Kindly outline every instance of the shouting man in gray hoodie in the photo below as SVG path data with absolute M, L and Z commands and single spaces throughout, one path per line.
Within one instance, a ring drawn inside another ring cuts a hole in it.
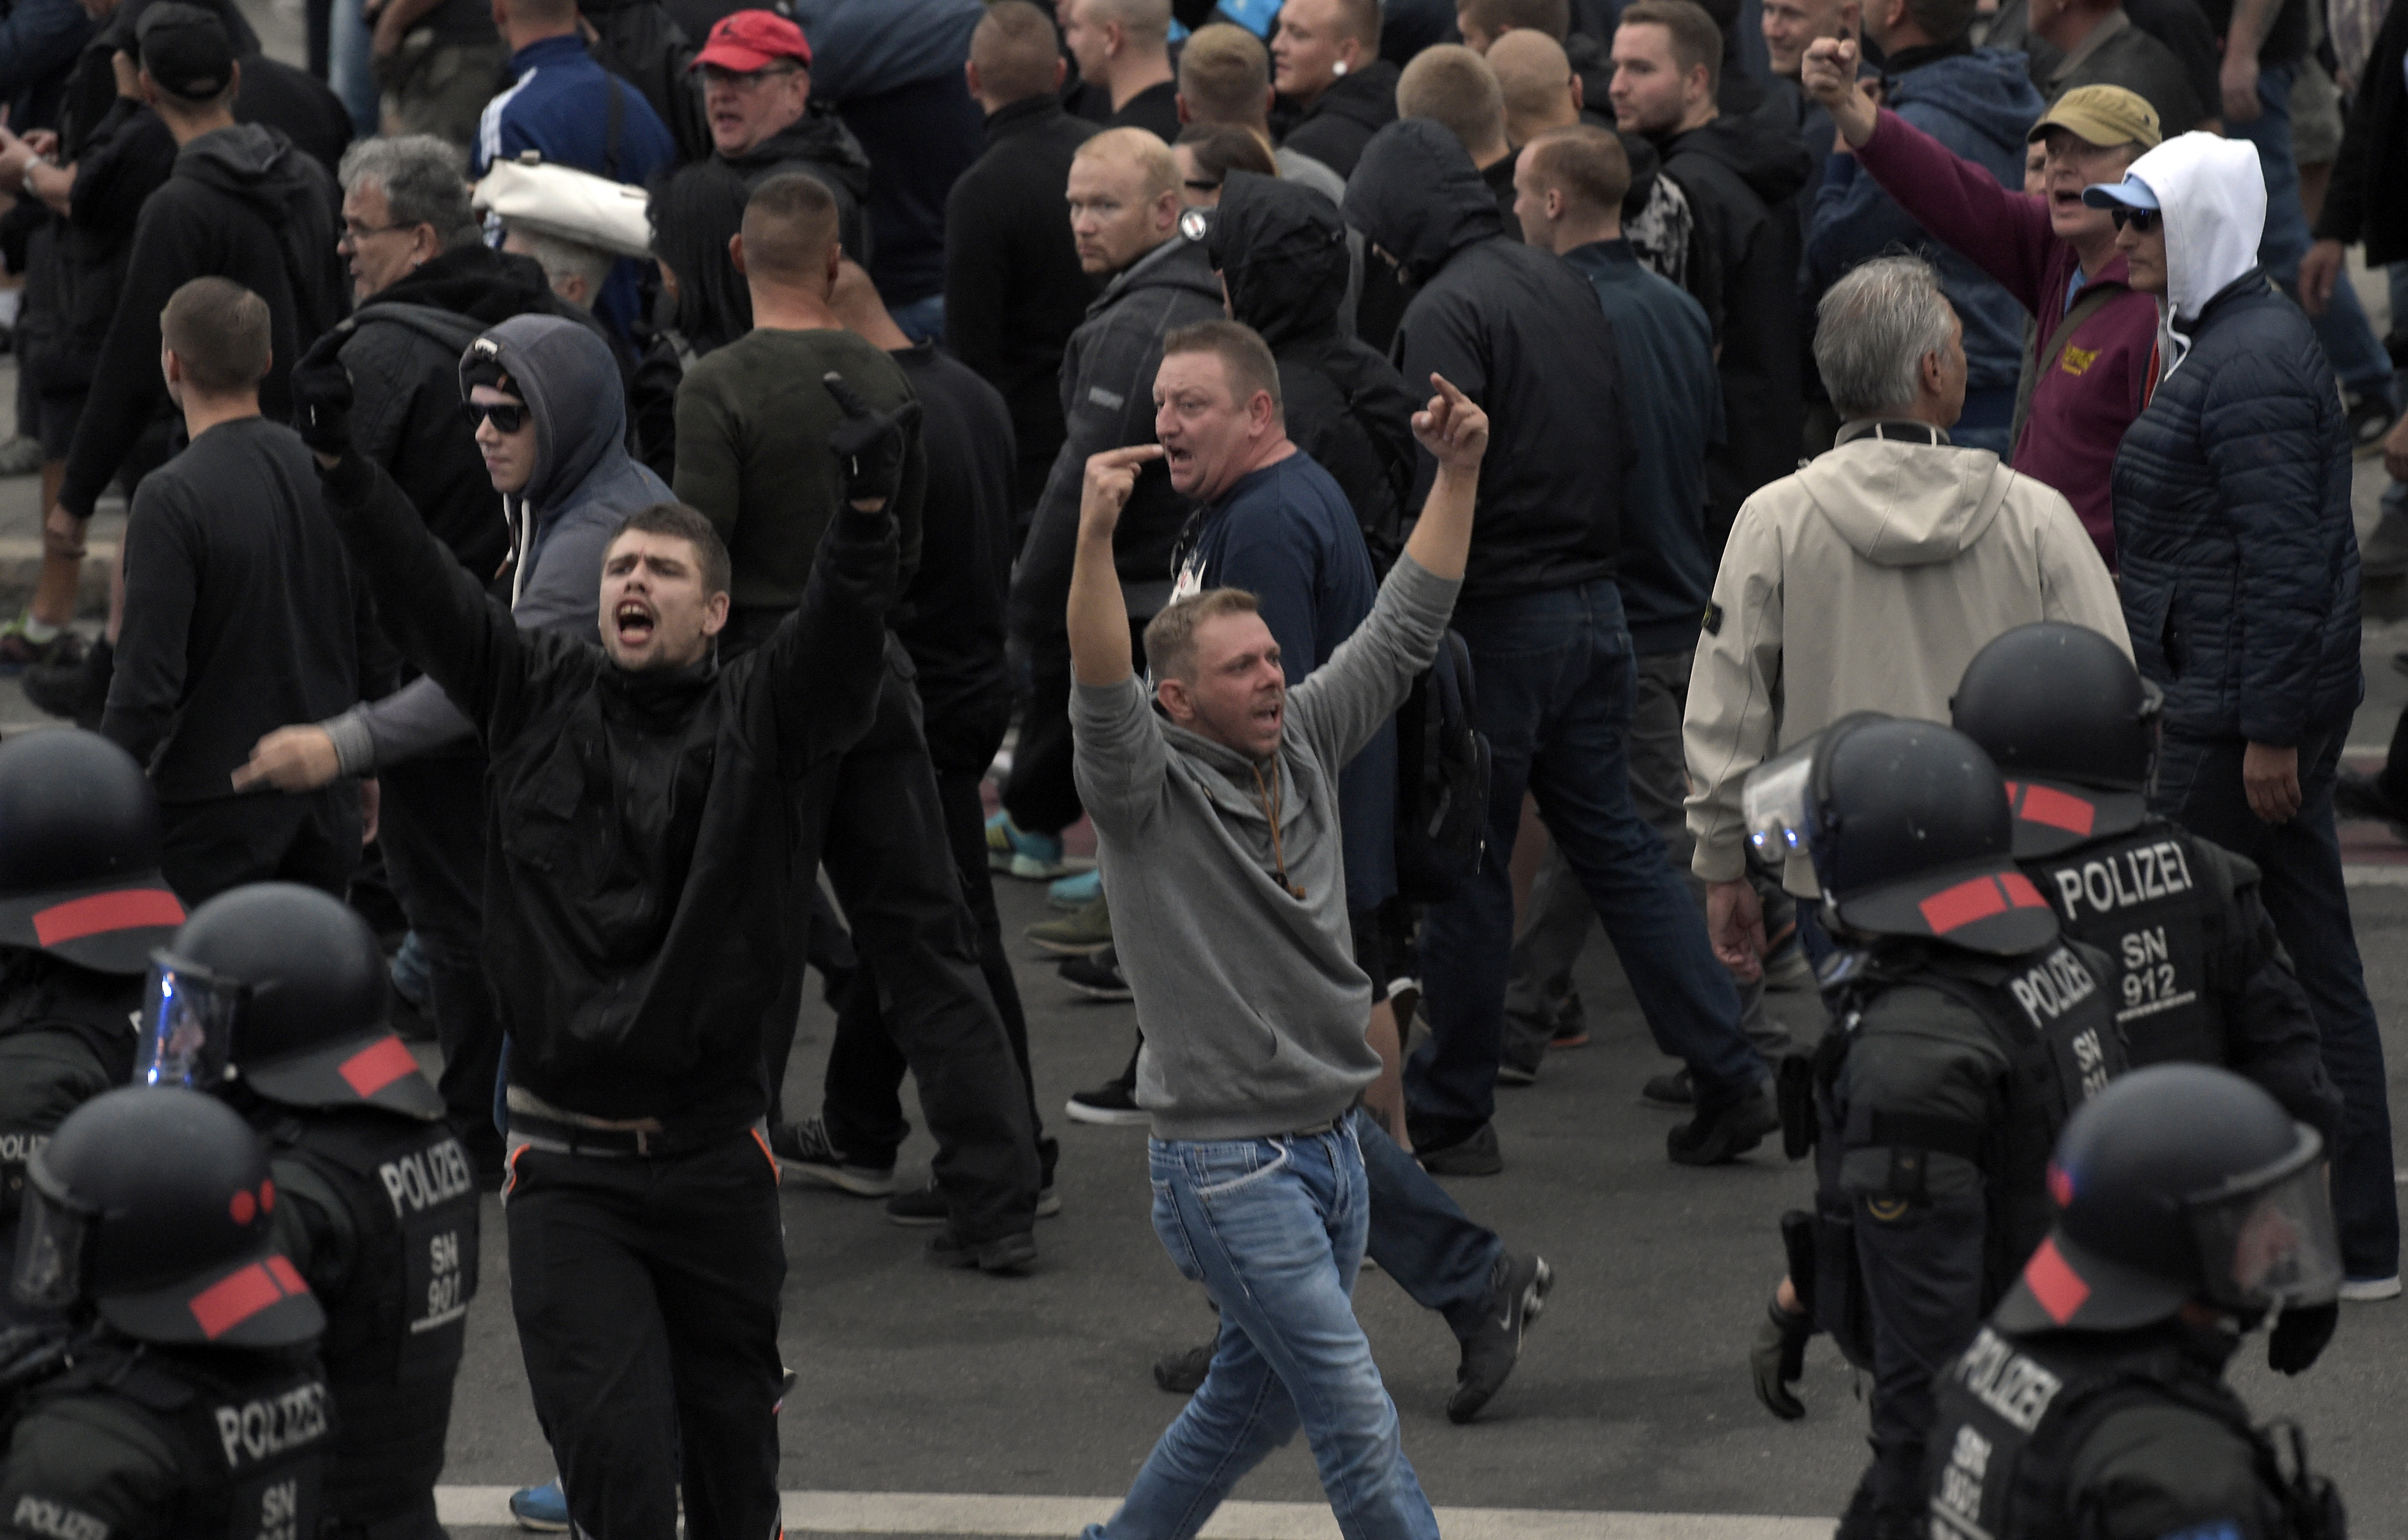
M 1350 1302 L 1367 1235 L 1367 1178 L 1347 1115 L 1382 1065 L 1365 1038 L 1370 983 L 1353 959 L 1340 834 L 1338 772 L 1394 712 L 1437 652 L 1464 569 L 1488 420 L 1459 390 L 1432 374 L 1437 392 L 1412 424 L 1438 471 L 1412 537 L 1365 621 L 1303 684 L 1287 688 L 1277 644 L 1249 593 L 1214 588 L 1170 604 L 1145 629 L 1152 698 L 1132 672 L 1125 605 L 1113 564 L 1113 529 L 1144 465 L 1167 453 L 1154 443 L 1109 451 L 1087 460 L 1067 620 L 1073 667 L 1074 776 L 1096 830 L 1121 961 L 1147 1020 L 1136 1099 L 1151 1115 L 1154 1227 L 1182 1274 L 1208 1287 L 1225 1322 L 1207 1377 L 1148 1459 L 1120 1511 L 1090 1538 L 1190 1533 L 1252 1466 L 1304 1425 L 1340 1526 L 1351 1536 L 1437 1536 L 1436 1521 L 1400 1444 L 1398 1422 Z

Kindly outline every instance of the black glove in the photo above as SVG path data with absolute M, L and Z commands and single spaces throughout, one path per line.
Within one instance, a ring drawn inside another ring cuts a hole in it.
M 340 457 L 351 449 L 349 413 L 354 399 L 351 381 L 337 353 L 353 334 L 356 324 L 347 320 L 316 340 L 291 373 L 290 387 L 294 401 L 294 425 L 308 446 L 316 453 Z
M 910 434 L 921 420 L 921 407 L 911 400 L 891 414 L 877 413 L 839 373 L 831 370 L 824 376 L 824 385 L 844 411 L 846 420 L 829 437 L 829 446 L 844 468 L 846 497 L 852 501 L 891 500 L 899 488 Z
M 2296 1375 L 2311 1368 L 2333 1336 L 2338 1323 L 2338 1303 L 2329 1303 L 2318 1306 L 2286 1309 L 2281 1314 L 2269 1335 L 2267 1360 L 2270 1368 L 2286 1375 Z
M 1791 1314 L 1781 1306 L 1777 1294 L 1768 1304 L 1767 1320 L 1758 1330 L 1749 1355 L 1756 1391 L 1760 1401 L 1776 1417 L 1787 1421 L 1801 1418 L 1806 1408 L 1786 1388 L 1802 1378 L 1804 1346 L 1813 1333 L 1813 1318 L 1804 1313 Z

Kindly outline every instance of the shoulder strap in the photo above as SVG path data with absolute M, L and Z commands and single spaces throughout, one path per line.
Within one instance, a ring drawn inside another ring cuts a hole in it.
M 2046 346 L 2035 353 L 2020 377 L 2009 443 L 2018 442 L 2027 421 L 2037 384 L 2078 328 L 2124 288 L 2101 283 L 2089 283 L 2086 287 L 2048 338 Z

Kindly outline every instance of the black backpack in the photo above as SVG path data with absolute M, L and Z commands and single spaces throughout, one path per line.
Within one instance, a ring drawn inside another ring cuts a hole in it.
M 1398 717 L 1399 786 L 1397 810 L 1396 852 L 1399 896 L 1410 902 L 1433 903 L 1454 897 L 1471 877 L 1482 859 L 1487 835 L 1491 754 L 1489 742 L 1478 730 L 1474 677 L 1467 643 L 1451 629 L 1443 637 L 1433 666 L 1415 680 Z

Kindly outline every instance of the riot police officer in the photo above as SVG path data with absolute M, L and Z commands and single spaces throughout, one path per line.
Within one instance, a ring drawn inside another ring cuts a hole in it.
M 279 1235 L 329 1316 L 322 1348 L 339 1421 L 325 1498 L 334 1536 L 355 1540 L 439 1540 L 433 1489 L 442 1468 L 453 1386 L 479 1263 L 479 1196 L 469 1157 L 444 1119 L 444 1102 L 388 1024 L 388 973 L 367 924 L 334 898 L 295 884 L 257 884 L 235 889 L 201 904 L 152 965 L 153 1018 L 144 1055 L 153 1075 L 212 1089 L 267 1137 L 280 1192 Z
M 93 732 L 64 730 L 26 735 L 0 745 L 0 1241 L 14 1228 L 28 1159 L 74 1108 L 129 1079 L 135 1054 L 134 1023 L 150 953 L 184 919 L 184 909 L 158 874 L 162 827 L 155 797 L 139 765 L 121 748 Z
M 230 1540 L 317 1535 L 333 1409 L 314 1346 L 325 1319 L 301 1275 L 272 1243 L 280 1194 L 256 1134 L 222 1104 L 180 1087 L 129 1087 L 104 1093 L 71 1114 L 30 1161 L 11 1288 L 24 1304 L 65 1316 L 71 1332 L 63 1371 L 19 1392 L 0 1468 L 0 1533 L 17 1540 L 84 1536 L 121 1540 Z
M 1929 1533 L 1939 1540 L 2028 1540 L 2077 1534 L 2087 1540 L 2153 1540 L 2171 1533 L 2247 1540 L 2344 1540 L 2344 1514 L 2331 1485 L 2310 1473 L 2298 1428 L 2287 1429 L 2289 1469 L 2222 1375 L 2243 1333 L 2268 1315 L 2334 1303 L 2344 1276 L 2318 1135 L 2256 1086 L 2220 1068 L 2171 1063 L 2130 1073 L 2082 1109 L 2068 1124 L 2048 1171 L 2056 1224 L 1986 1325 L 1942 1378 L 1929 1461 Z
M 1923 1532 L 1925 1444 L 1935 1374 L 1970 1339 L 2048 1227 L 2043 1165 L 2064 1120 L 2124 1067 L 2102 986 L 2105 959 L 2059 937 L 2055 914 L 2013 861 L 2012 816 L 2000 777 L 1977 743 L 1941 725 L 1856 713 L 1752 772 L 1745 796 L 1751 837 L 1767 855 L 1809 854 L 1824 894 L 1821 922 L 1844 951 L 1824 975 L 1836 1015 L 1812 1059 L 1795 1056 L 1783 1066 L 1784 1133 L 1792 1156 L 1816 1152 L 1815 1213 L 1788 1218 L 1796 1293 L 1852 1362 L 1871 1372 L 1872 1461 L 1839 1528 L 1842 1540 Z M 1810 1317 L 1783 1313 L 1776 1299 L 1775 1320 L 1801 1348 Z
M 2064 931 L 2105 952 L 2114 970 L 2107 989 L 2133 1066 L 2177 1060 L 2223 1065 L 2255 1082 L 2332 1148 L 2342 1124 L 2342 1099 L 2324 1070 L 2315 1018 L 2258 898 L 2259 877 L 2255 864 L 2147 812 L 2146 798 L 2156 757 L 2158 695 L 2113 640 L 2082 626 L 2043 622 L 2008 631 L 1987 644 L 1970 664 L 1951 705 L 1955 726 L 1983 746 L 2011 784 L 2017 861 L 2056 910 Z M 2288 1314 L 2269 1345 L 2272 1366 L 2288 1374 L 2306 1369 L 2329 1335 L 2338 1307 Z

